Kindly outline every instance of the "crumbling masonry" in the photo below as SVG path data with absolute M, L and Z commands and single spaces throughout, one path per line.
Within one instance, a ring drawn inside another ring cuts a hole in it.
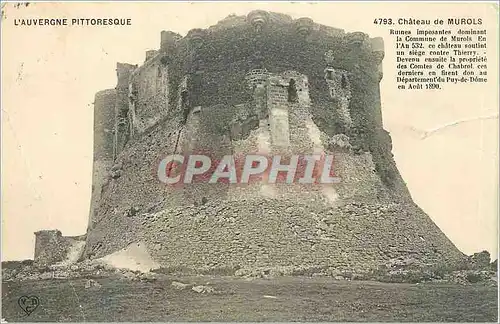
M 252 11 L 246 17 L 230 16 L 208 29 L 193 29 L 185 37 L 163 30 L 159 50 L 146 51 L 146 60 L 141 66 L 117 63 L 117 88 L 96 93 L 94 116 L 94 163 L 91 208 L 84 257 L 101 257 L 140 241 L 145 242 L 153 258 L 165 267 L 182 267 L 191 269 L 314 266 L 344 269 L 374 268 L 393 259 L 410 257 L 424 263 L 453 261 L 463 256 L 423 211 L 414 204 L 393 160 L 390 135 L 382 128 L 379 83 L 382 77 L 383 41 L 360 32 L 346 33 L 342 30 L 317 24 L 308 18 L 293 19 L 286 15 L 262 11 Z M 201 183 L 182 186 L 167 186 L 159 181 L 156 172 L 160 160 L 169 154 L 188 154 L 193 152 L 213 155 L 262 153 L 299 154 L 326 153 L 335 155 L 335 170 L 342 183 L 326 185 L 271 185 L 259 183 L 243 186 Z

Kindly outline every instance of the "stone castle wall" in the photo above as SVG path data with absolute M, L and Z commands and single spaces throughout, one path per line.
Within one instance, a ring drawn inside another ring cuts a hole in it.
M 94 103 L 94 160 L 100 159 L 109 160 L 113 159 L 114 124 L 114 107 L 116 99 L 116 89 L 109 89 L 98 92 L 95 96 Z
M 154 52 L 154 55 L 149 57 L 144 64 L 133 72 L 130 79 L 129 96 L 129 103 L 132 132 L 141 134 L 147 129 L 155 124 L 167 115 L 169 109 L 168 98 L 168 69 L 166 65 L 161 62 L 161 54 Z
M 462 256 L 439 231 L 423 212 L 410 205 L 396 204 L 375 204 L 353 203 L 333 208 L 325 208 L 325 205 L 294 199 L 280 200 L 264 198 L 250 199 L 224 204 L 208 204 L 190 208 L 168 208 L 158 213 L 146 215 L 137 225 L 145 228 L 142 238 L 148 243 L 148 249 L 156 260 L 165 267 L 190 269 L 199 271 L 230 268 L 230 269 L 290 266 L 295 267 L 330 267 L 336 269 L 375 269 L 394 259 L 408 258 L 431 264 L 438 262 L 456 261 Z
M 62 236 L 62 233 L 58 230 L 43 230 L 34 233 L 36 237 L 35 242 L 34 263 L 41 265 L 49 265 L 64 261 L 68 257 L 72 247 L 77 243 L 85 240 L 85 236 L 68 237 Z

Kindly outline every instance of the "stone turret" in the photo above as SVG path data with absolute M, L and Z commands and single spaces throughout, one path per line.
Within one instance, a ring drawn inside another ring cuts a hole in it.
M 175 50 L 176 44 L 179 39 L 182 38 L 179 34 L 169 31 L 161 31 L 160 51 L 169 53 Z
M 261 31 L 266 24 L 268 23 L 269 19 L 269 15 L 266 11 L 260 10 L 254 10 L 247 15 L 247 20 L 253 27 L 256 31 Z
M 188 39 L 190 46 L 194 49 L 199 48 L 203 44 L 206 33 L 203 29 L 193 29 L 188 32 L 188 33 L 186 37 Z
M 304 18 L 300 18 L 295 21 L 296 29 L 297 33 L 303 36 L 307 36 L 312 30 L 314 24 L 313 20 L 309 18 L 303 17 Z
M 116 89 L 108 89 L 96 93 L 94 101 L 94 131 L 93 146 L 94 156 L 93 160 L 92 183 L 90 208 L 89 217 L 89 229 L 94 221 L 94 217 L 95 209 L 99 202 L 103 188 L 107 181 L 109 170 L 113 164 L 114 156 L 115 124 L 115 108 L 117 93 Z
M 381 80 L 383 76 L 383 69 L 382 62 L 385 55 L 385 51 L 383 38 L 379 37 L 375 38 L 370 39 L 370 42 L 373 54 L 374 60 L 376 62 L 379 75 L 379 79 Z
M 128 140 L 130 133 L 129 108 L 129 82 L 131 74 L 138 67 L 135 65 L 124 63 L 117 63 L 117 80 L 118 78 L 116 89 L 115 116 L 115 128 L 114 151 L 114 159 L 122 151 L 124 146 Z

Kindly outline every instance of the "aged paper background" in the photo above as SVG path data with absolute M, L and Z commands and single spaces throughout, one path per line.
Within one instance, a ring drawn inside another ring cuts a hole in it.
M 391 133 L 396 161 L 416 203 L 422 207 L 459 249 L 468 254 L 486 249 L 497 255 L 498 171 L 498 6 L 482 3 L 410 3 L 130 3 L 34 3 L 16 8 L 13 3 L 4 4 L 2 23 L 2 261 L 33 258 L 35 230 L 57 228 L 65 235 L 79 235 L 86 231 L 90 199 L 92 163 L 93 99 L 95 92 L 116 86 L 115 65 L 117 61 L 140 65 L 144 60 L 146 50 L 159 48 L 160 30 L 171 30 L 185 35 L 191 28 L 206 28 L 232 13 L 243 15 L 254 9 L 282 12 L 296 18 L 306 16 L 319 23 L 351 31 L 360 31 L 385 38 L 384 78 L 381 83 L 382 105 L 385 128 Z M 446 85 L 443 91 L 397 91 L 395 83 L 395 59 L 394 40 L 389 35 L 389 28 L 373 24 L 373 19 L 386 17 L 426 19 L 463 17 L 482 18 L 488 33 L 488 84 Z M 132 18 L 132 26 L 63 26 L 15 27 L 12 21 L 17 18 Z M 433 131 L 428 137 L 422 138 L 426 131 Z

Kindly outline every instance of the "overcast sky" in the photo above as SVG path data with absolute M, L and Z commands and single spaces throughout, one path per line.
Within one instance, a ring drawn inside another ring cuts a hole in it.
M 498 74 L 497 21 L 497 11 L 492 4 L 342 3 L 309 4 L 305 3 L 92 3 L 32 3 L 27 7 L 15 8 L 13 3 L 5 4 L 2 29 L 2 260 L 33 258 L 34 232 L 41 229 L 59 228 L 65 236 L 85 234 L 89 208 L 92 166 L 93 102 L 94 92 L 116 86 L 115 62 L 142 64 L 146 50 L 159 48 L 160 30 L 171 30 L 184 35 L 192 28 L 206 28 L 232 13 L 243 15 L 254 9 L 271 10 L 288 14 L 295 18 L 306 16 L 319 23 L 352 31 L 362 31 L 385 39 L 384 79 L 381 84 L 384 125 L 393 138 L 393 152 L 400 171 L 408 185 L 414 199 L 461 250 L 468 254 L 485 249 L 497 254 L 498 158 L 498 118 L 498 100 Z M 395 83 L 395 44 L 386 27 L 373 24 L 374 19 L 384 17 L 429 19 L 455 17 L 482 17 L 488 32 L 489 83 L 478 85 L 446 85 L 442 91 L 397 91 Z M 118 27 L 15 27 L 14 18 L 52 18 L 132 18 L 132 26 Z M 423 139 L 424 131 L 436 130 Z

